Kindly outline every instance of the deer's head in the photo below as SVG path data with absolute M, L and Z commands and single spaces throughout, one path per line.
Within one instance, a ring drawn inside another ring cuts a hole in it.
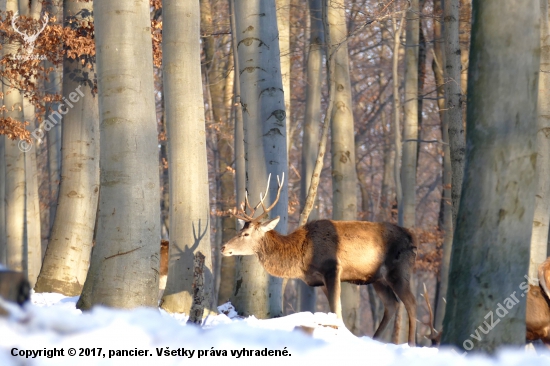
M 16 23 L 16 19 L 19 18 L 18 12 L 16 12 L 11 19 L 11 23 L 14 30 L 22 37 L 26 47 L 28 48 L 28 52 L 31 53 L 34 48 L 34 44 L 39 35 L 43 32 L 48 23 L 49 18 L 47 14 L 44 14 L 43 18 L 43 22 L 40 29 L 38 29 L 33 32 L 21 31 L 18 27 Z
M 260 201 L 255 207 L 251 207 L 248 200 L 248 193 L 246 193 L 245 202 L 241 204 L 241 211 L 233 214 L 241 223 L 242 228 L 235 237 L 230 240 L 220 249 L 223 256 L 242 255 L 252 255 L 256 253 L 258 248 L 261 244 L 261 241 L 267 232 L 274 229 L 280 220 L 279 216 L 268 221 L 268 214 L 275 206 L 278 202 L 284 181 L 284 172 L 280 181 L 278 176 L 278 190 L 276 198 L 272 204 L 267 209 L 264 205 L 265 196 L 261 192 L 260 197 Z M 254 217 L 256 209 L 262 205 L 263 213 L 255 218 Z M 245 213 L 247 208 L 252 212 L 249 214 Z M 269 174 L 267 187 L 269 188 L 270 176 Z

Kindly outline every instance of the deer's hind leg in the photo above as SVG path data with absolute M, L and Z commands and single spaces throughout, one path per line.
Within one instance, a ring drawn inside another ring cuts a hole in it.
M 383 331 L 385 330 L 388 324 L 394 316 L 396 312 L 398 304 L 398 300 L 395 295 L 393 290 L 388 286 L 380 282 L 374 282 L 372 285 L 384 305 L 384 312 L 383 317 L 372 339 L 378 339 Z
M 407 277 L 404 275 L 392 276 L 392 282 L 389 283 L 391 287 L 395 293 L 403 303 L 407 312 L 409 321 L 409 326 L 408 343 L 411 347 L 415 347 L 416 327 L 416 300 L 414 295 L 411 290 L 409 277 Z

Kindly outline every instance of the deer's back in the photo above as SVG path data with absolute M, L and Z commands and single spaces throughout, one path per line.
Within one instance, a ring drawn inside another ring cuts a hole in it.
M 391 271 L 403 255 L 410 255 L 414 248 L 414 240 L 409 231 L 394 224 L 382 222 L 318 220 L 306 225 L 308 239 L 311 243 L 313 248 L 313 255 L 312 262 L 321 267 L 328 258 L 337 258 L 339 265 L 342 269 L 342 280 L 357 283 L 368 283 L 382 275 L 379 271 Z

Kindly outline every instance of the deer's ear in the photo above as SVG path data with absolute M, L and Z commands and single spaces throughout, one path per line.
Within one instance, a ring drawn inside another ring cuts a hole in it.
M 271 220 L 265 222 L 261 224 L 260 229 L 265 232 L 267 232 L 274 229 L 277 225 L 280 219 L 280 216 L 277 216 L 277 217 Z
M 238 231 L 242 230 L 245 224 L 245 221 L 241 219 L 237 219 L 237 231 Z

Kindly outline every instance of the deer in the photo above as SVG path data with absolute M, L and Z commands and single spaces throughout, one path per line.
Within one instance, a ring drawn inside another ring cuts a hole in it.
M 550 277 L 550 256 L 539 266 L 538 273 L 539 286 L 529 285 L 527 294 L 526 325 L 526 340 L 531 342 L 540 339 L 550 349 L 550 293 L 549 289 Z
M 220 248 L 222 256 L 256 255 L 264 268 L 270 275 L 287 279 L 296 278 L 313 287 L 322 287 L 329 303 L 330 310 L 342 319 L 340 295 L 341 291 L 341 281 L 359 285 L 373 284 L 374 288 L 384 305 L 384 315 L 373 337 L 377 340 L 397 311 L 399 299 L 403 302 L 409 317 L 408 344 L 415 347 L 416 321 L 416 301 L 410 287 L 410 280 L 416 257 L 416 241 L 414 236 L 409 230 L 387 222 L 316 220 L 303 225 L 287 235 L 280 234 L 275 229 L 281 217 L 269 218 L 269 213 L 278 202 L 284 182 L 284 173 L 281 182 L 277 175 L 278 187 L 276 198 L 267 209 L 264 204 L 265 196 L 261 192 L 259 204 L 251 208 L 247 193 L 239 211 L 233 210 L 232 215 L 241 221 L 242 229 Z M 263 212 L 254 218 L 258 206 L 262 206 Z M 271 175 L 269 175 L 267 188 L 269 186 Z M 247 207 L 250 213 L 246 213 Z

